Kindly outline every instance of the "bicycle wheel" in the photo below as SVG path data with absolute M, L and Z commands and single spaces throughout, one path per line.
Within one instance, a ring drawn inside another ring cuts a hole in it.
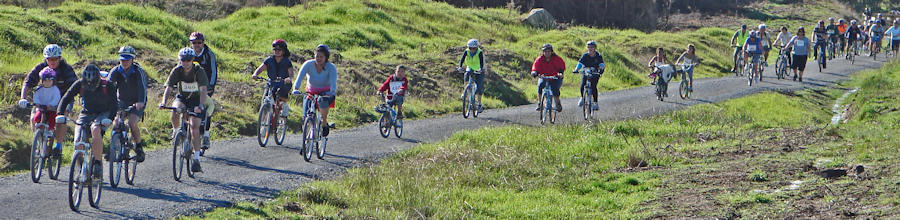
M 398 117 L 395 120 L 393 127 L 394 127 L 394 133 L 397 138 L 401 138 L 403 131 L 402 118 Z
M 481 104 L 476 102 L 475 93 L 476 95 L 475 91 L 474 86 L 470 91 L 469 93 L 470 95 L 469 99 L 471 115 L 472 113 L 473 117 L 477 118 L 480 113 L 479 112 L 480 109 L 479 108 L 478 104 Z
M 88 191 L 89 199 L 89 203 L 92 207 L 97 208 L 99 208 L 99 205 L 102 192 L 102 175 L 100 175 L 100 178 L 94 178 L 93 175 L 88 175 L 88 180 L 89 186 Z M 102 163 L 101 166 L 101 171 L 102 169 Z
M 109 149 L 107 153 L 108 162 L 109 166 L 109 183 L 112 188 L 117 188 L 120 181 L 121 175 L 122 163 L 120 163 L 121 157 L 121 152 L 123 147 L 123 143 L 121 135 L 116 131 L 111 138 Z
M 657 98 L 659 101 L 663 101 L 664 100 L 663 93 L 663 85 L 659 82 L 663 80 L 656 80 L 658 81 L 656 86 L 656 90 L 655 95 L 656 93 Z
M 462 103 L 463 116 L 464 118 L 468 118 L 470 113 L 471 107 L 472 107 L 470 102 L 469 104 L 471 94 L 470 93 L 470 86 L 467 86 L 464 92 Z
M 44 158 L 41 155 L 45 148 L 45 143 L 43 131 L 39 129 L 34 134 L 33 141 L 31 147 L 30 162 L 30 166 L 31 178 L 34 183 L 38 183 L 41 176 L 44 162 Z
M 123 166 L 125 171 L 126 183 L 130 185 L 134 185 L 134 181 L 136 174 L 136 169 L 138 162 L 131 159 L 135 156 L 136 156 L 136 153 L 129 149 L 124 153 L 124 157 Z
M 272 110 L 271 106 L 267 104 L 263 104 L 260 108 L 259 113 L 257 124 L 258 124 L 257 137 L 258 143 L 260 147 L 266 147 L 269 137 L 270 131 L 269 133 L 271 114 L 272 114 Z
M 79 208 L 81 201 L 83 189 L 81 179 L 83 175 L 83 159 L 84 161 L 83 153 L 77 151 L 72 158 L 69 175 L 68 184 L 68 197 L 69 205 L 70 209 L 77 212 Z
M 590 120 L 591 108 L 590 100 L 591 102 L 589 87 L 585 86 L 581 95 L 582 102 L 582 106 L 583 119 L 586 120 Z
M 182 132 L 178 132 L 173 140 L 173 151 L 172 155 L 173 173 L 175 181 L 180 181 L 183 173 L 184 167 L 184 162 L 180 159 L 182 159 L 181 155 L 181 146 L 184 141 L 184 135 Z
M 319 142 L 321 143 L 317 143 L 317 157 L 320 159 L 324 159 L 326 147 L 327 145 L 327 138 L 321 138 L 323 139 Z
M 378 122 L 379 127 L 379 131 L 380 135 L 384 138 L 386 138 L 389 136 L 391 127 L 390 117 L 388 112 L 384 112 L 379 119 L 379 124 Z M 306 137 L 306 134 L 304 134 L 304 137 Z
M 307 116 L 304 120 L 303 143 L 302 141 L 301 152 L 305 161 L 309 162 L 311 158 L 313 145 L 315 144 L 315 140 L 317 125 L 316 127 L 313 121 L 313 117 Z
M 57 180 L 59 175 L 62 161 L 61 156 L 57 155 L 52 155 L 52 154 L 45 160 L 46 162 L 45 163 L 48 169 L 49 178 L 53 180 Z M 51 143 L 51 146 L 54 136 L 53 138 L 52 135 L 47 137 L 46 142 L 47 143 Z
M 546 115 L 548 111 L 547 108 L 547 98 L 544 98 L 540 100 L 540 104 L 539 106 L 541 110 L 540 111 L 540 120 L 541 124 L 546 124 L 544 123 L 548 120 L 547 119 Z M 545 96 L 548 94 L 544 94 Z
M 679 86 L 679 94 L 682 99 L 687 99 L 689 95 L 688 92 L 688 82 L 686 79 L 682 79 L 682 80 Z
M 278 116 L 276 123 L 275 136 L 276 144 L 281 145 L 283 144 L 286 134 L 287 124 L 287 118 L 283 116 Z
M 745 66 L 744 71 L 747 77 L 748 81 L 748 86 L 752 86 L 753 76 L 753 69 L 752 62 L 745 64 Z
M 552 98 L 548 98 L 547 102 L 550 107 L 544 109 L 547 109 L 547 116 L 550 120 L 551 125 L 552 124 L 555 124 L 556 120 L 556 116 L 557 116 L 556 112 L 555 103 L 553 102 L 553 98 L 551 97 Z

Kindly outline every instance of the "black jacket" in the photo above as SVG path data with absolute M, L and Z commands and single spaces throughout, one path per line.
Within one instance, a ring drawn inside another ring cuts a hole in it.
M 145 71 L 136 63 L 133 63 L 130 69 L 126 71 L 120 64 L 110 70 L 109 81 L 114 83 L 117 88 L 117 96 L 120 109 L 124 109 L 133 104 L 139 102 L 146 104 L 147 97 L 146 93 L 147 87 L 147 80 Z
M 80 94 L 82 105 L 82 113 L 89 114 L 93 114 L 107 112 L 115 112 L 118 108 L 116 93 L 117 89 L 115 83 L 112 83 L 105 80 L 101 80 L 99 87 L 92 91 L 81 88 L 82 81 L 78 80 L 73 84 L 61 99 L 56 111 L 60 113 L 65 112 L 65 108 L 74 100 L 75 96 Z
M 56 85 L 59 89 L 62 96 L 66 90 L 67 91 L 72 84 L 77 80 L 77 76 L 73 68 L 64 60 L 60 60 L 60 64 L 55 70 L 57 74 L 56 79 Z M 40 84 L 41 79 L 39 75 L 41 70 L 48 66 L 46 61 L 36 65 L 26 76 L 23 87 L 23 90 L 32 90 Z

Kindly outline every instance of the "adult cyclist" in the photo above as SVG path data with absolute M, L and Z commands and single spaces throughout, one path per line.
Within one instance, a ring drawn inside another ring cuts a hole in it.
M 205 43 L 205 35 L 200 32 L 194 32 L 190 34 L 189 39 L 191 43 L 191 48 L 194 50 L 195 54 L 194 62 L 198 63 L 206 72 L 208 81 L 207 92 L 208 97 L 212 97 L 214 93 L 217 80 L 217 75 L 218 71 L 217 65 L 218 63 L 215 55 Z M 203 134 L 203 143 L 201 148 L 207 149 L 209 145 L 209 130 L 211 127 L 211 116 L 215 111 L 213 106 L 215 106 L 212 99 L 207 99 L 209 103 L 206 104 L 212 108 L 207 108 L 207 116 Z
M 587 97 L 593 99 L 593 105 L 589 106 L 594 110 L 599 110 L 598 99 L 598 90 L 597 88 L 599 79 L 605 71 L 605 64 L 603 60 L 603 56 L 597 51 L 597 43 L 594 41 L 587 41 L 586 46 L 587 52 L 582 55 L 579 60 L 573 73 L 576 73 L 584 67 L 594 68 L 597 72 L 596 75 L 583 75 L 582 77 L 580 89 L 581 94 L 584 94 L 584 87 L 585 83 L 590 82 L 590 90 L 592 94 L 592 97 Z M 583 98 L 578 102 L 578 106 L 582 106 L 584 101 Z
M 837 36 L 839 40 L 841 46 L 836 49 L 843 51 L 846 51 L 847 43 L 846 38 L 847 32 L 849 27 L 845 20 L 841 18 L 838 22 L 837 27 L 838 33 L 839 35 Z
M 555 53 L 551 44 L 545 44 L 541 48 L 542 52 L 541 56 L 537 57 L 533 64 L 531 73 L 532 77 L 544 76 L 551 77 L 556 77 L 559 79 L 548 79 L 540 78 L 538 84 L 538 92 L 539 100 L 543 100 L 543 93 L 542 93 L 545 80 L 550 80 L 548 84 L 551 88 L 557 108 L 558 113 L 562 111 L 562 108 L 560 98 L 560 87 L 562 86 L 563 74 L 566 68 L 564 62 L 561 57 L 556 54 Z M 544 107 L 539 104 L 536 109 L 536 111 L 540 111 Z
M 116 94 L 116 85 L 100 78 L 100 70 L 96 65 L 90 64 L 84 68 L 81 79 L 77 81 L 72 85 L 61 99 L 57 112 L 67 112 L 67 106 L 73 102 L 76 95 L 80 95 L 81 99 L 82 109 L 78 118 L 79 125 L 76 129 L 76 138 L 81 136 L 82 126 L 90 126 L 90 130 L 91 134 L 86 136 L 90 137 L 93 168 L 92 172 L 94 177 L 100 177 L 102 174 L 101 155 L 103 155 L 103 134 L 106 128 L 101 124 L 110 118 L 111 114 L 118 109 Z M 58 123 L 64 123 L 66 117 L 62 116 Z
M 134 108 L 125 118 L 130 128 L 134 143 L 137 162 L 143 162 L 145 158 L 143 147 L 146 146 L 142 138 L 138 124 L 139 120 L 143 117 L 147 100 L 147 80 L 145 71 L 134 61 L 136 54 L 135 49 L 131 46 L 123 46 L 118 50 L 120 64 L 109 70 L 109 81 L 113 82 L 118 86 L 117 94 L 118 108 L 120 111 L 129 108 Z
M 848 58 L 850 52 L 854 52 L 854 55 L 858 55 L 858 52 L 859 48 L 856 48 L 856 51 L 853 51 L 852 48 L 856 47 L 856 42 L 860 40 L 860 36 L 862 32 L 859 28 L 856 20 L 851 20 L 850 25 L 847 30 L 845 35 L 847 44 L 845 52 L 846 53 Z
M 829 23 L 825 28 L 827 36 L 828 41 L 832 43 L 832 45 L 834 45 L 835 50 L 829 51 L 827 51 L 827 54 L 834 55 L 833 53 L 836 53 L 839 46 L 837 45 L 839 41 L 840 36 L 841 36 L 837 25 L 836 25 L 833 17 L 829 19 Z M 826 56 L 829 57 L 831 56 Z
M 300 94 L 301 82 L 306 78 L 306 93 L 323 94 L 317 101 L 319 104 L 319 111 L 322 118 L 321 122 L 326 125 L 322 129 L 322 137 L 327 137 L 331 129 L 335 128 L 334 123 L 329 123 L 327 117 L 330 109 L 334 103 L 338 89 L 337 82 L 338 77 L 336 66 L 329 61 L 331 53 L 330 49 L 327 45 L 321 44 L 316 47 L 314 54 L 314 59 L 305 61 L 301 67 L 298 75 L 293 84 L 293 94 Z M 304 112 L 309 108 L 315 107 L 308 100 L 304 99 Z
M 267 76 L 273 87 L 271 93 L 281 100 L 282 115 L 289 115 L 289 103 L 287 102 L 290 91 L 290 83 L 292 78 L 295 74 L 295 70 L 290 59 L 291 53 L 289 50 L 285 41 L 281 39 L 276 39 L 272 44 L 272 48 L 273 54 L 264 60 L 262 64 L 255 70 L 251 77 L 254 79 L 259 79 L 258 75 L 263 71 L 267 71 Z M 280 81 L 276 81 L 276 79 L 283 79 Z
M 734 33 L 730 44 L 735 46 L 734 52 L 733 55 L 733 62 L 734 66 L 731 70 L 731 72 L 736 72 L 739 67 L 737 67 L 738 55 L 739 52 L 742 52 L 743 44 L 749 36 L 749 33 L 747 32 L 747 28 L 746 24 L 742 24 L 741 29 Z
M 485 62 L 484 64 L 483 52 L 479 47 L 479 43 L 477 39 L 470 39 L 467 43 L 467 50 L 462 53 L 458 67 L 458 71 L 462 71 L 465 70 L 464 83 L 469 81 L 469 77 L 473 77 L 476 89 L 475 93 L 478 105 L 477 108 L 479 112 L 483 112 L 483 108 L 481 104 L 482 96 L 483 92 L 484 76 Z M 465 99 L 465 92 L 461 95 L 461 99 Z M 463 69 L 464 65 L 466 69 Z
M 752 31 L 747 39 L 744 43 L 743 50 L 745 53 L 745 64 L 749 60 L 751 63 L 760 62 L 761 56 L 763 55 L 764 51 L 763 47 L 764 43 L 760 37 L 758 31 Z M 762 73 L 759 72 L 759 66 L 754 64 L 752 72 L 758 75 L 751 75 L 751 77 L 759 77 L 760 81 L 762 81 L 761 77 Z M 752 84 L 749 80 L 747 84 Z
M 880 20 L 876 20 L 874 24 L 870 28 L 869 32 L 871 37 L 870 44 L 869 49 L 870 47 L 870 55 L 873 56 L 877 56 L 877 53 L 880 51 L 885 30 Z
M 776 38 L 775 43 L 782 48 L 779 49 L 785 51 L 779 53 L 783 53 L 787 54 L 787 63 L 790 64 L 792 59 L 791 58 L 791 51 L 790 53 L 791 48 L 785 46 L 790 42 L 791 38 L 792 40 L 792 35 L 791 34 L 786 26 L 780 26 L 780 31 Z
M 45 47 L 42 52 L 44 58 L 43 62 L 38 64 L 27 74 L 23 83 L 18 103 L 19 107 L 23 108 L 27 107 L 28 101 L 31 94 L 40 84 L 41 80 L 40 73 L 45 67 L 50 67 L 56 73 L 55 78 L 55 84 L 60 91 L 60 97 L 74 84 L 77 79 L 75 71 L 62 57 L 62 48 L 55 44 L 50 44 Z M 55 126 L 54 132 L 56 141 L 52 154 L 57 157 L 61 156 L 61 151 L 62 147 L 61 143 L 65 141 L 65 134 L 67 131 L 67 126 Z M 70 105 L 65 107 L 69 110 L 73 109 Z M 34 111 L 30 118 L 34 118 Z M 65 112 L 57 112 L 61 115 Z
M 767 31 L 767 26 L 764 24 L 760 24 L 758 27 L 758 37 L 760 38 L 763 51 L 764 52 L 762 65 L 767 66 L 768 66 L 768 61 L 767 61 L 769 54 L 770 49 L 771 51 L 772 45 L 772 40 L 769 33 Z
M 194 172 L 202 172 L 199 161 L 200 157 L 201 137 L 200 131 L 201 117 L 205 115 L 203 108 L 206 102 L 208 81 L 205 71 L 202 67 L 194 64 L 195 51 L 190 48 L 183 48 L 178 52 L 179 64 L 171 70 L 166 82 L 166 87 L 161 101 L 159 105 L 160 108 L 164 107 L 173 91 L 177 86 L 177 95 L 172 104 L 176 108 L 185 110 L 185 113 L 190 115 L 188 123 L 192 142 L 193 154 L 193 160 L 191 170 Z M 179 130 L 180 123 L 179 112 L 172 112 L 171 119 L 174 134 Z
M 898 48 L 900 48 L 900 20 L 894 20 L 891 27 L 886 30 L 885 35 L 890 37 L 890 47 L 894 56 L 897 56 Z
M 814 28 L 813 33 L 813 42 L 815 43 L 813 53 L 814 57 L 817 63 L 819 58 L 818 56 L 820 51 L 826 51 L 826 41 L 828 36 L 825 25 L 823 20 L 818 20 L 818 26 Z M 823 69 L 826 67 L 823 63 Z M 821 54 L 826 54 L 826 52 Z M 828 59 L 823 59 L 826 60 Z
M 684 80 L 688 80 L 689 83 L 688 90 L 692 92 L 693 90 L 693 71 L 696 66 L 701 64 L 701 60 L 699 58 L 696 54 L 696 49 L 694 44 L 688 44 L 686 51 L 681 54 L 676 60 L 676 64 L 680 64 L 689 66 L 684 70 L 687 76 L 687 79 L 681 79 Z

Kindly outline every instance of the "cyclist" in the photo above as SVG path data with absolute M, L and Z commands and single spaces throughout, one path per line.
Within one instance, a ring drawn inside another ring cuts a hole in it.
M 99 178 L 102 174 L 101 156 L 103 153 L 103 134 L 106 128 L 102 125 L 103 121 L 109 120 L 110 115 L 117 110 L 118 106 L 116 96 L 116 87 L 115 83 L 100 79 L 100 70 L 96 65 L 90 64 L 84 68 L 81 79 L 75 82 L 69 89 L 61 99 L 61 101 L 57 107 L 57 112 L 64 113 L 67 111 L 67 106 L 73 102 L 76 95 L 80 95 L 82 107 L 81 113 L 78 117 L 78 122 L 83 125 L 76 126 L 76 138 L 81 136 L 81 126 L 90 126 L 90 130 L 91 134 L 86 136 L 90 137 L 91 154 L 93 155 L 93 176 Z M 59 122 L 64 123 L 64 115 Z M 85 141 L 81 140 L 76 139 L 76 141 Z
M 882 25 L 881 21 L 876 20 L 875 22 L 870 28 L 869 32 L 871 37 L 870 46 L 870 52 L 872 56 L 877 55 L 877 51 L 880 50 L 882 43 L 882 39 L 884 35 L 885 30 L 883 26 Z
M 19 107 L 25 108 L 28 102 L 27 99 L 32 91 L 39 85 L 41 80 L 40 73 L 44 68 L 49 67 L 55 71 L 55 84 L 60 91 L 60 97 L 65 93 L 77 79 L 75 71 L 62 57 L 62 50 L 57 44 L 50 44 L 45 47 L 42 52 L 44 61 L 36 65 L 26 76 L 21 89 L 20 100 L 18 101 Z M 52 153 L 57 157 L 61 156 L 62 142 L 64 142 L 65 134 L 67 131 L 67 126 L 59 126 L 54 129 L 56 142 Z M 73 106 L 67 106 L 67 109 L 71 110 Z
M 785 26 L 781 26 L 780 31 L 776 38 L 775 43 L 782 48 L 779 49 L 782 50 L 787 50 L 783 52 L 788 55 L 787 63 L 790 64 L 791 62 L 790 50 L 792 49 L 785 46 L 790 42 L 792 36 L 787 27 Z
M 823 20 L 818 20 L 818 25 L 815 29 L 814 27 L 813 36 L 813 42 L 815 42 L 814 51 L 813 50 L 813 55 L 815 58 L 815 60 L 818 60 L 819 50 L 825 51 L 826 49 L 826 41 L 827 37 L 828 37 L 826 28 Z
M 849 26 L 847 25 L 845 20 L 841 18 L 838 22 L 837 28 L 838 32 L 839 35 L 837 36 L 839 40 L 840 44 L 840 47 L 837 47 L 837 49 L 842 51 L 846 51 L 847 42 L 846 41 L 846 36 Z
M 742 67 L 737 67 L 738 52 L 741 52 L 742 45 L 746 40 L 749 36 L 748 35 L 747 28 L 746 24 L 742 24 L 741 29 L 734 33 L 734 34 L 731 40 L 731 45 L 734 45 L 735 47 L 733 55 L 733 64 L 736 65 L 732 68 L 731 72 L 736 72 L 737 68 L 741 68 Z
M 772 38 L 771 40 L 770 35 L 767 31 L 767 26 L 764 24 L 760 24 L 758 27 L 758 37 L 760 38 L 762 46 L 763 52 L 764 52 L 762 65 L 767 66 L 768 66 L 768 61 L 767 61 L 772 45 Z
M 684 70 L 687 76 L 687 79 L 681 79 L 684 80 L 688 80 L 689 84 L 688 89 L 689 91 L 693 91 L 692 86 L 693 88 L 693 71 L 696 66 L 697 65 L 701 64 L 701 61 L 696 54 L 696 49 L 694 44 L 688 44 L 686 51 L 679 56 L 676 61 L 676 64 L 681 64 L 690 66 Z
M 463 52 L 457 69 L 462 72 L 464 64 L 466 66 L 464 78 L 464 83 L 468 82 L 469 77 L 475 77 L 474 80 L 476 89 L 475 93 L 478 105 L 477 108 L 479 112 L 483 112 L 483 108 L 481 104 L 483 89 L 484 73 L 485 65 L 483 56 L 483 52 L 479 47 L 479 43 L 477 39 L 470 39 L 467 43 L 467 50 Z M 461 95 L 461 99 L 465 99 L 465 92 Z
M 314 58 L 305 62 L 300 68 L 299 75 L 295 80 L 293 84 L 293 89 L 295 94 L 299 94 L 302 80 L 306 77 L 306 89 L 307 93 L 314 93 L 325 94 L 317 101 L 319 104 L 319 111 L 321 115 L 321 122 L 325 125 L 322 129 L 322 137 L 327 137 L 331 129 L 335 128 L 334 123 L 329 123 L 327 118 L 330 108 L 333 108 L 336 96 L 338 90 L 337 81 L 338 76 L 336 66 L 329 61 L 331 53 L 330 49 L 326 44 L 321 44 L 316 47 L 314 54 Z M 313 104 L 308 100 L 304 100 L 304 113 Z
M 190 34 L 189 39 L 191 43 L 191 47 L 195 53 L 195 57 L 194 62 L 198 63 L 206 72 L 209 83 L 207 87 L 207 91 L 208 97 L 212 97 L 214 93 L 217 80 L 217 74 L 218 72 L 216 56 L 205 43 L 205 35 L 200 32 L 194 32 Z M 214 112 L 214 104 L 212 99 L 207 99 L 207 108 L 206 110 L 208 114 L 205 119 L 205 123 L 202 148 L 206 149 L 209 145 L 209 130 L 211 127 L 211 117 Z
M 582 67 L 591 67 L 596 69 L 596 75 L 590 76 L 586 75 L 582 76 L 580 89 L 581 94 L 584 94 L 584 85 L 589 81 L 591 85 L 590 90 L 592 93 L 592 97 L 590 97 L 593 101 L 592 109 L 599 110 L 599 106 L 597 103 L 598 92 L 597 88 L 599 79 L 605 71 L 605 64 L 603 60 L 603 56 L 597 51 L 597 43 L 594 41 L 587 41 L 586 46 L 587 52 L 582 55 L 579 60 L 573 73 L 576 73 L 582 69 Z M 582 106 L 584 101 L 582 96 L 578 103 L 578 106 Z
M 407 71 L 407 67 L 403 65 L 398 65 L 395 70 L 395 74 L 389 76 L 384 82 L 377 90 L 377 94 L 380 95 L 385 92 L 387 92 L 386 97 L 388 101 L 387 104 L 392 106 L 394 105 L 398 106 L 397 118 L 403 118 L 402 110 L 402 106 L 405 99 L 405 94 L 407 90 L 408 86 L 408 80 L 405 73 Z
M 119 110 L 125 110 L 126 108 L 133 107 L 133 111 L 125 117 L 130 128 L 134 143 L 137 162 L 143 162 L 145 158 L 143 147 L 146 146 L 142 139 L 138 123 L 143 116 L 145 107 L 147 100 L 147 84 L 146 73 L 138 64 L 133 61 L 136 56 L 135 49 L 130 46 L 123 46 L 118 50 L 120 64 L 109 70 L 109 81 L 116 83 L 118 89 L 117 94 Z
M 290 86 L 291 78 L 295 75 L 295 70 L 290 59 L 291 54 L 285 41 L 281 39 L 276 39 L 272 44 L 272 48 L 273 54 L 264 60 L 262 64 L 255 70 L 251 77 L 254 79 L 259 79 L 258 75 L 263 71 L 267 72 L 268 79 L 272 85 L 272 89 L 271 94 L 277 98 L 281 99 L 281 107 L 282 111 L 281 114 L 286 116 L 289 115 L 289 103 L 287 102 L 290 91 Z M 276 81 L 276 79 L 282 79 L 282 81 Z
M 836 24 L 833 17 L 832 17 L 830 18 L 829 19 L 829 23 L 825 28 L 827 36 L 828 41 L 832 43 L 833 46 L 834 44 L 835 50 L 830 51 L 827 51 L 827 54 L 834 55 L 833 53 L 836 53 L 838 46 L 837 44 L 839 40 L 840 33 Z M 829 57 L 831 56 L 826 56 Z
M 805 36 L 805 30 L 803 27 L 799 27 L 796 35 L 791 39 L 786 47 L 792 48 L 793 54 L 791 68 L 794 72 L 794 80 L 798 80 L 802 83 L 802 77 L 806 66 L 806 62 L 808 58 L 808 54 L 810 51 L 811 43 L 809 39 Z
M 847 44 L 845 52 L 849 58 L 849 54 L 852 50 L 852 48 L 856 46 L 856 42 L 860 40 L 861 36 L 861 31 L 858 26 L 856 20 L 851 20 L 850 25 L 846 31 L 845 35 Z M 856 48 L 855 54 L 853 55 L 858 55 L 858 52 L 859 48 Z
M 745 41 L 743 49 L 745 53 L 745 64 L 749 59 L 750 63 L 759 62 L 764 51 L 763 47 L 764 43 L 760 37 L 758 31 L 750 31 L 750 37 Z M 752 72 L 758 74 L 761 82 L 761 74 L 759 71 L 759 66 L 754 64 Z M 756 75 L 752 77 L 757 77 Z M 748 84 L 750 83 L 748 80 Z
M 193 64 L 195 52 L 192 48 L 184 48 L 179 51 L 178 56 L 180 63 L 172 69 L 166 81 L 166 86 L 163 97 L 159 105 L 160 108 L 164 107 L 167 102 L 172 91 L 177 86 L 177 95 L 172 104 L 175 108 L 187 110 L 184 114 L 189 114 L 190 136 L 191 134 L 193 153 L 193 161 L 191 169 L 194 172 L 202 172 L 199 160 L 200 149 L 201 145 L 200 133 L 201 117 L 205 115 L 203 108 L 206 102 L 208 81 L 207 76 L 203 67 Z M 178 132 L 180 124 L 180 120 L 178 112 L 172 112 L 171 119 L 173 130 L 173 134 Z
M 558 112 L 562 112 L 562 108 L 560 98 L 560 88 L 562 85 L 563 77 L 563 73 L 566 69 L 565 64 L 561 57 L 556 54 L 555 53 L 552 45 L 548 43 L 543 45 L 541 48 L 542 52 L 541 56 L 537 57 L 533 63 L 531 75 L 534 77 L 543 76 L 552 77 L 556 76 L 559 79 L 548 79 L 540 78 L 538 84 L 538 92 L 539 100 L 543 100 L 543 96 L 544 82 L 546 80 L 550 80 L 549 85 L 552 91 Z M 540 111 L 544 107 L 539 104 L 535 111 Z
M 657 67 L 663 65 L 669 64 L 670 63 L 668 59 L 666 57 L 663 49 L 661 48 L 657 48 L 655 56 L 651 58 L 648 64 L 648 66 L 652 72 L 647 76 L 651 78 L 651 85 L 656 85 L 656 77 L 658 77 L 661 72 Z
M 42 115 L 46 113 L 47 123 L 50 131 L 55 129 L 55 118 L 57 115 L 56 109 L 61 97 L 59 89 L 55 84 L 56 71 L 49 67 L 44 67 L 39 74 L 41 80 L 40 85 L 36 88 L 32 97 L 32 103 L 36 108 L 32 110 L 32 130 L 34 129 L 34 125 L 41 122 Z M 20 105 L 20 107 L 27 107 L 27 101 L 24 105 Z M 37 108 L 46 108 L 46 110 L 40 111 Z
M 894 20 L 891 27 L 886 30 L 888 31 L 885 31 L 885 35 L 890 37 L 890 47 L 895 57 L 897 55 L 898 49 L 899 47 L 900 49 L 900 25 L 900 20 Z

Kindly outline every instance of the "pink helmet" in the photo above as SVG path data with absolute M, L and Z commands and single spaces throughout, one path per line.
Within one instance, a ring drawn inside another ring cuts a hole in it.
M 39 73 L 40 78 L 43 79 L 54 79 L 56 76 L 56 71 L 48 66 L 48 67 L 43 68 Z

